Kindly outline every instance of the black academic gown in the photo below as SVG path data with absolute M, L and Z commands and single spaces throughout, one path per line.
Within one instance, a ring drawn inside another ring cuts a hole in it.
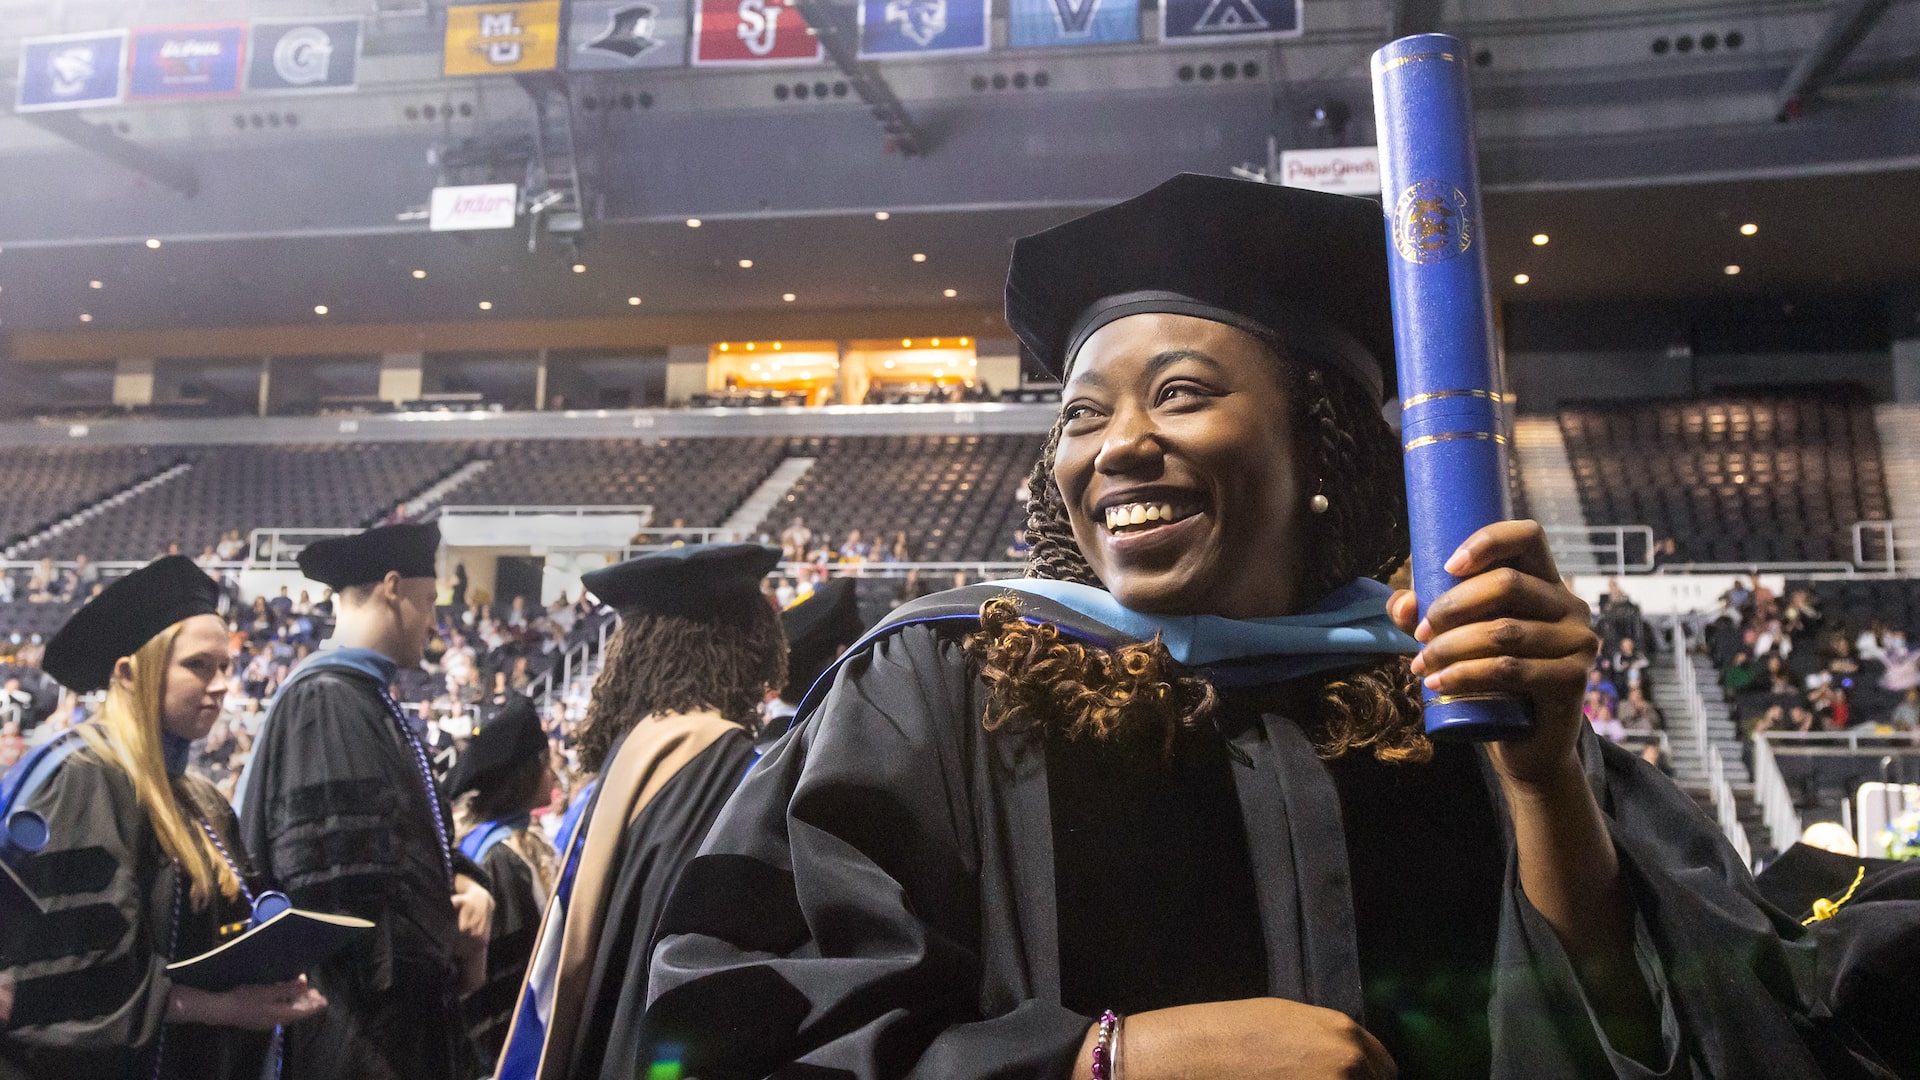
M 1063 951 L 1085 950 L 1079 912 L 1060 907 L 1050 758 L 1042 736 L 984 731 L 985 693 L 952 631 L 921 625 L 891 632 L 847 664 L 820 709 L 765 755 L 726 810 L 670 901 L 651 970 L 650 1038 L 683 1048 L 685 1073 L 713 1080 L 748 1076 L 1066 1078 L 1099 1003 L 1062 964 Z M 1636 952 L 1662 1018 L 1661 1060 L 1636 1064 L 1607 1044 L 1557 937 L 1520 891 L 1505 810 L 1477 749 L 1453 749 L 1397 778 L 1368 763 L 1321 763 L 1299 726 L 1257 695 L 1233 695 L 1222 717 L 1218 771 L 1245 835 L 1244 849 L 1214 851 L 1220 868 L 1245 858 L 1243 902 L 1221 888 L 1222 921 L 1256 928 L 1266 993 L 1344 1011 L 1391 1041 L 1405 1077 L 1750 1077 L 1891 1076 L 1861 1039 L 1820 1003 L 1834 992 L 1832 941 L 1776 918 L 1712 823 L 1664 775 L 1587 733 L 1580 754 L 1620 856 L 1636 911 Z M 1218 995 L 1152 985 L 1126 988 L 1155 1007 Z M 1920 907 L 1882 911 L 1882 932 L 1920 920 Z M 1141 933 L 1130 945 L 1143 957 L 1157 946 Z
M 269 1051 L 267 1033 L 162 1022 L 172 985 L 164 970 L 169 961 L 196 956 L 223 941 L 222 927 L 243 926 L 248 913 L 244 900 L 217 897 L 201 910 L 194 910 L 177 866 L 166 856 L 127 775 L 86 748 L 76 751 L 19 808 L 36 810 L 48 820 L 52 839 L 46 849 L 20 862 L 20 876 L 48 908 L 0 960 L 0 978 L 16 983 L 13 1013 L 0 1038 L 0 1076 L 18 1074 L 42 1080 L 143 1080 L 157 1076 L 182 1080 L 255 1080 Z M 232 851 L 237 851 L 238 825 L 224 799 L 206 780 L 188 773 L 174 780 L 176 795 L 205 816 Z M 264 883 L 254 877 L 248 884 L 258 892 Z
M 375 931 L 310 971 L 308 980 L 329 999 L 325 1014 L 287 1029 L 285 1080 L 465 1080 L 476 1071 L 459 1000 L 455 945 L 459 933 L 434 814 L 451 830 L 445 801 L 425 790 L 416 758 L 381 699 L 376 680 L 345 668 L 302 677 L 279 697 L 256 745 L 243 803 L 242 834 L 253 857 L 301 909 L 356 915 L 375 922 Z M 461 871 L 482 878 L 477 867 Z
M 463 1001 L 468 1035 L 484 1063 L 496 1060 L 504 1043 L 537 934 L 545 903 L 532 867 L 506 841 L 495 843 L 480 861 L 495 903 L 490 931 L 485 984 Z

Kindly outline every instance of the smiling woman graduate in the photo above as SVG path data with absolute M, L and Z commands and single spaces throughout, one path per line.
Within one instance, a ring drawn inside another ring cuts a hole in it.
M 1027 348 L 1066 377 L 1061 415 L 1031 484 L 1029 579 L 941 595 L 901 611 L 849 653 L 831 686 L 750 774 L 672 896 L 652 969 L 649 1018 L 687 1075 L 996 1078 L 1474 1077 L 1878 1075 L 1871 1051 L 1811 1019 L 1788 977 L 1779 931 L 1711 823 L 1655 769 L 1597 740 L 1578 714 L 1584 672 L 1597 646 L 1584 604 L 1562 588 L 1537 524 L 1504 522 L 1473 535 L 1447 566 L 1463 580 L 1416 627 L 1414 598 L 1379 583 L 1407 554 L 1398 442 L 1380 414 L 1392 352 L 1379 207 L 1369 201 L 1190 175 L 1014 246 L 1007 317 Z M 1420 724 L 1419 681 L 1449 693 L 1510 692 L 1530 701 L 1537 728 L 1528 740 L 1489 746 L 1429 743 Z
M 0 957 L 0 983 L 12 984 L 13 1008 L 0 1022 L 0 1074 L 49 1078 L 260 1077 L 273 1027 L 316 1014 L 326 1002 L 302 981 L 209 993 L 171 983 L 165 965 L 206 951 L 249 927 L 249 902 L 266 891 L 240 856 L 234 813 L 210 782 L 186 770 L 189 744 L 207 733 L 217 718 L 232 676 L 225 624 L 216 613 L 217 588 L 188 558 L 173 555 L 119 579 L 72 617 L 48 645 L 44 668 L 72 691 L 107 693 L 100 717 L 72 730 L 18 763 L 0 786 L 0 814 L 37 814 L 45 824 L 48 842 L 34 854 L 14 860 L 18 872 L 48 910 L 8 937 L 8 952 Z

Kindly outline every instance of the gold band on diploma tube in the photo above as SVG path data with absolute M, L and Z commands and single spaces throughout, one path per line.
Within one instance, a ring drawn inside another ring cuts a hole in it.
M 1501 401 L 1501 395 L 1492 390 L 1480 389 L 1457 389 L 1434 391 L 1420 394 L 1404 399 L 1402 403 L 1403 412 L 1430 401 L 1454 398 L 1475 398 L 1497 402 Z
M 1458 440 L 1490 440 L 1499 445 L 1505 446 L 1508 440 L 1503 434 L 1477 431 L 1463 431 L 1461 432 L 1449 432 L 1419 437 L 1404 444 L 1403 451 L 1408 452 L 1430 445 L 1442 442 Z

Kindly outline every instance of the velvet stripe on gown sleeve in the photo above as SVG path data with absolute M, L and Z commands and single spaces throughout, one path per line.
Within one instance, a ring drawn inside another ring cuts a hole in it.
M 687 1074 L 708 1077 L 982 1078 L 1065 1077 L 1091 1021 L 1019 983 L 1021 962 L 983 954 L 980 927 L 1008 917 L 982 907 L 1010 903 L 1013 853 L 984 841 L 982 831 L 1006 793 L 982 789 L 998 782 L 982 744 L 977 684 L 955 642 L 911 626 L 847 664 L 818 712 L 770 749 L 727 807 L 669 902 L 651 974 L 649 1019 L 663 1041 L 680 1047 Z

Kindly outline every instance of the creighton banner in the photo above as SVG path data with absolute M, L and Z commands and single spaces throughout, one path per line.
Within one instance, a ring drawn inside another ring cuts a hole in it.
M 685 64 L 689 14 L 687 0 L 574 0 L 569 7 L 566 67 L 575 70 L 618 70 L 675 66 Z
M 1161 0 L 1161 36 L 1163 42 L 1175 44 L 1205 44 L 1221 39 L 1298 37 L 1302 32 L 1301 0 Z
M 561 0 L 531 0 L 515 3 L 454 5 L 448 7 L 443 67 L 445 75 L 482 75 L 551 70 L 557 66 L 560 29 Z
M 248 91 L 266 93 L 344 91 L 355 88 L 361 41 L 361 20 L 354 18 L 255 21 L 251 25 L 247 86 Z
M 1139 0 L 1009 0 L 1009 44 L 1014 47 L 1045 47 L 1139 42 L 1140 38 Z
M 860 56 L 864 58 L 886 58 L 943 55 L 985 52 L 989 45 L 987 0 L 861 0 L 859 11 Z
M 16 112 L 30 112 L 116 104 L 123 100 L 127 30 L 120 30 L 22 39 L 17 82 Z

